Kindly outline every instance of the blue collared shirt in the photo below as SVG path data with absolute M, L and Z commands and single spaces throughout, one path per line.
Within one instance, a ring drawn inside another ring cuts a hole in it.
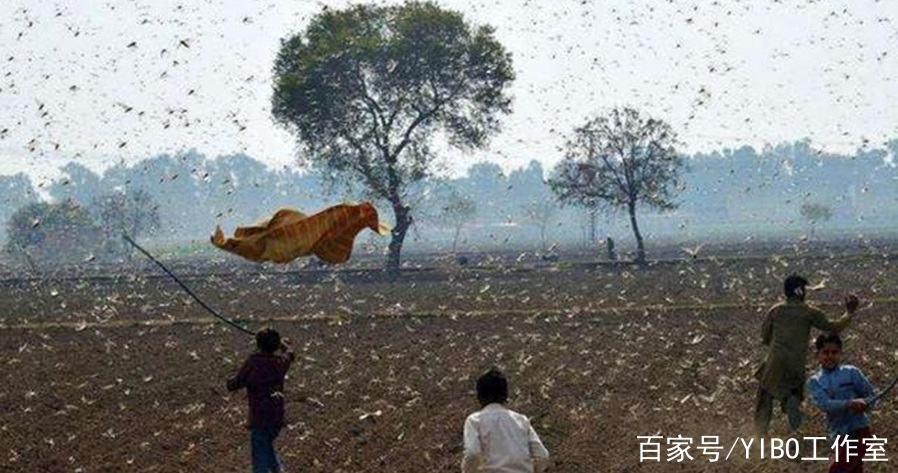
M 832 369 L 821 368 L 806 382 L 811 402 L 826 413 L 831 436 L 847 435 L 860 428 L 869 427 L 869 423 L 866 413 L 857 413 L 850 410 L 848 404 L 852 399 L 863 398 L 868 402 L 868 410 L 873 407 L 874 389 L 872 385 L 859 369 L 852 365 L 840 365 Z

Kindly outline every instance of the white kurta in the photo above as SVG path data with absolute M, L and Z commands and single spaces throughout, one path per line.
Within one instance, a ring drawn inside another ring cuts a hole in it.
M 531 425 L 529 419 L 523 415 L 506 408 L 502 404 L 492 403 L 467 417 L 464 427 L 464 458 L 462 466 L 463 473 L 530 473 L 541 470 L 538 465 L 548 459 L 549 454 Z M 536 458 L 538 466 L 534 468 L 534 460 Z

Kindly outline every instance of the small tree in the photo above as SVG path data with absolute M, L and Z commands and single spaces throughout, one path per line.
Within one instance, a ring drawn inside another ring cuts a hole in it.
M 810 226 L 809 239 L 813 239 L 817 223 L 830 220 L 832 217 L 832 211 L 830 207 L 823 204 L 810 202 L 805 202 L 800 208 L 800 214 L 808 221 Z
M 295 133 L 305 151 L 300 160 L 326 170 L 325 174 L 340 180 L 359 179 L 374 196 L 390 203 L 395 219 L 386 267 L 392 275 L 398 272 L 402 245 L 412 221 L 407 192 L 409 184 L 420 181 L 430 173 L 436 158 L 430 147 L 433 135 L 441 130 L 451 146 L 462 149 L 475 149 L 484 146 L 489 136 L 498 130 L 498 115 L 510 112 L 510 99 L 505 90 L 514 77 L 510 56 L 496 40 L 491 27 L 469 25 L 459 13 L 443 9 L 433 3 L 410 1 L 401 5 L 360 5 L 341 10 L 325 10 L 314 17 L 305 31 L 283 41 L 274 66 L 273 115 L 277 122 Z
M 594 248 L 597 243 L 597 230 L 598 210 L 594 207 L 586 209 L 588 222 L 587 221 L 586 236 L 586 247 L 590 250 Z
M 91 254 L 99 247 L 100 233 L 87 210 L 70 200 L 54 204 L 43 202 L 32 203 L 20 208 L 13 214 L 8 223 L 8 231 L 7 250 L 12 253 L 23 252 L 27 259 L 45 262 L 52 261 L 73 262 L 82 260 L 86 256 Z
M 160 225 L 160 220 L 158 208 L 151 196 L 145 190 L 140 189 L 128 193 L 117 191 L 105 194 L 95 200 L 93 206 L 98 215 L 98 219 L 106 247 L 109 252 L 115 254 L 126 254 L 130 258 L 133 250 L 130 245 L 125 245 L 120 236 L 124 233 L 135 238 L 157 229 Z
M 456 190 L 453 190 L 448 197 L 446 205 L 441 210 L 441 216 L 445 222 L 452 226 L 454 233 L 452 247 L 453 254 L 456 254 L 457 244 L 462 228 L 466 224 L 476 215 L 477 209 L 476 202 L 471 198 L 458 193 Z
M 608 116 L 594 118 L 575 130 L 573 136 L 567 143 L 565 156 L 554 170 L 550 185 L 561 201 L 590 208 L 626 208 L 637 244 L 636 264 L 646 264 L 644 242 L 637 221 L 637 209 L 640 205 L 664 211 L 676 208 L 673 197 L 680 184 L 680 172 L 684 165 L 683 160 L 675 150 L 676 137 L 671 127 L 661 120 L 641 117 L 636 110 L 629 108 L 613 109 Z
M 540 247 L 543 252 L 547 249 L 546 241 L 547 231 L 551 223 L 553 217 L 556 215 L 558 208 L 552 200 L 546 199 L 544 200 L 532 201 L 526 204 L 522 207 L 523 217 L 525 222 L 538 228 L 540 237 Z

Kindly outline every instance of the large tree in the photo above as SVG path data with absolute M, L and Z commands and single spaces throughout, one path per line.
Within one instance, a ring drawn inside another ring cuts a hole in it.
M 682 157 L 675 151 L 676 135 L 670 126 L 662 120 L 641 116 L 636 110 L 629 108 L 613 109 L 607 116 L 598 116 L 576 129 L 566 145 L 566 154 L 554 170 L 550 185 L 561 201 L 594 208 L 623 208 L 627 210 L 637 244 L 636 262 L 640 265 L 646 264 L 644 242 L 637 221 L 637 208 L 642 206 L 663 211 L 676 208 L 673 198 L 681 184 L 680 174 L 684 164 Z
M 295 133 L 303 150 L 300 163 L 313 165 L 338 180 L 360 180 L 371 194 L 390 203 L 395 219 L 386 267 L 394 275 L 399 269 L 401 248 L 411 221 L 408 186 L 427 177 L 433 170 L 436 156 L 431 147 L 435 133 L 447 139 L 449 145 L 463 150 L 481 148 L 499 127 L 498 117 L 511 111 L 507 89 L 514 77 L 511 59 L 488 26 L 472 26 L 457 12 L 445 10 L 431 2 L 409 2 L 395 6 L 360 5 L 341 10 L 326 9 L 314 17 L 305 31 L 283 41 L 275 63 L 272 109 L 276 121 Z

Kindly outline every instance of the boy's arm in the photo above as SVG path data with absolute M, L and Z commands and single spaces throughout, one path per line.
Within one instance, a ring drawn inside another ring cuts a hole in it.
M 249 360 L 246 360 L 236 375 L 228 380 L 226 384 L 228 391 L 235 391 L 240 389 L 246 387 L 249 370 Z
M 463 441 L 464 447 L 462 465 L 462 473 L 473 473 L 477 471 L 482 459 L 482 454 L 480 442 L 477 430 L 472 418 L 468 417 L 464 423 Z
M 528 439 L 530 454 L 533 461 L 534 469 L 535 473 L 541 473 L 546 470 L 549 465 L 549 453 L 537 434 L 528 420 L 527 425 L 529 431 L 528 435 Z
M 769 346 L 772 336 L 772 321 L 774 309 L 772 307 L 768 312 L 763 323 L 761 331 L 762 345 Z
M 845 312 L 840 318 L 834 321 L 830 321 L 823 312 L 815 308 L 810 309 L 813 311 L 811 320 L 813 325 L 817 328 L 824 331 L 840 332 L 849 326 L 859 305 L 859 300 L 855 295 L 851 294 L 844 298 Z
M 481 462 L 481 458 L 479 455 L 475 456 L 468 456 L 467 454 L 463 457 L 462 466 L 462 473 L 476 473 L 478 470 Z
M 875 389 L 868 379 L 857 367 L 853 372 L 855 377 L 855 387 L 858 395 L 866 401 L 866 410 L 874 407 L 876 394 Z
M 824 313 L 818 309 L 814 308 L 811 308 L 812 313 L 811 320 L 811 324 L 818 329 L 825 332 L 840 332 L 846 328 L 850 324 L 853 317 L 853 313 L 844 313 L 841 317 L 834 321 L 830 321 Z
M 285 339 L 281 341 L 279 349 L 283 358 L 285 362 L 283 365 L 284 375 L 295 359 L 295 355 L 292 349 L 289 344 L 289 340 Z
M 807 386 L 810 399 L 813 404 L 825 412 L 836 412 L 845 410 L 847 408 L 850 401 L 846 400 L 833 399 L 828 395 L 823 387 L 816 378 L 812 378 L 807 381 Z

